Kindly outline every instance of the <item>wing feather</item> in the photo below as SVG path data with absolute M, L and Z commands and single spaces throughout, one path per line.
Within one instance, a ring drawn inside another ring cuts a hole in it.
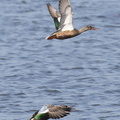
M 60 17 L 60 15 L 57 11 L 57 10 L 52 7 L 50 3 L 47 3 L 48 10 L 52 18 L 56 18 Z
M 64 107 L 51 105 L 48 105 L 49 110 L 48 115 L 49 113 L 49 118 L 54 118 L 52 119 L 61 118 L 69 114 L 70 112 L 70 110 L 69 110 Z
M 73 13 L 69 0 L 60 0 L 59 3 L 59 9 L 61 16 L 60 24 L 59 29 L 59 31 L 72 30 L 74 29 L 73 26 L 72 22 L 73 24 Z

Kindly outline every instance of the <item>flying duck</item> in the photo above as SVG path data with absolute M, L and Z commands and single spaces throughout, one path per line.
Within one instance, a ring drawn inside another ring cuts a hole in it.
M 53 18 L 56 30 L 57 31 L 53 33 L 47 37 L 45 38 L 49 40 L 54 39 L 66 39 L 74 37 L 86 31 L 91 30 L 98 30 L 98 28 L 95 28 L 91 26 L 86 26 L 80 29 L 76 29 L 74 28 L 72 22 L 73 24 L 73 13 L 69 0 L 59 0 L 59 8 L 60 14 L 56 11 L 57 10 L 53 8 L 50 3 L 47 4 L 48 10 L 52 18 Z
M 41 109 L 35 112 L 30 119 L 31 120 L 47 120 L 51 118 L 54 119 L 61 118 L 68 115 L 74 108 L 72 108 L 66 105 L 54 106 L 56 105 L 44 105 Z

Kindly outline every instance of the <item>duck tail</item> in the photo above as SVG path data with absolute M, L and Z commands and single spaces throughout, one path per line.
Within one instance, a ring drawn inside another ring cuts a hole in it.
M 54 34 L 49 35 L 51 36 L 46 37 L 47 40 L 51 40 L 56 38 L 56 35 Z

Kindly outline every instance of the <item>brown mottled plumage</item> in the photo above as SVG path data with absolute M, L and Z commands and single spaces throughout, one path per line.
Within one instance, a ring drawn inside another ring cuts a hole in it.
M 85 27 L 79 30 L 76 29 L 63 31 L 59 31 L 52 34 L 47 38 L 48 40 L 55 39 L 66 39 L 77 36 L 77 35 L 81 34 L 81 33 L 86 31 L 89 30 L 96 30 L 99 28 L 95 28 L 90 26 L 85 26 Z
M 54 39 L 66 39 L 77 36 L 78 35 L 88 30 L 98 30 L 98 28 L 95 28 L 90 26 L 86 26 L 81 29 L 78 29 L 80 30 L 74 28 L 72 22 L 73 13 L 69 0 L 59 0 L 59 8 L 60 14 L 49 4 L 47 4 L 48 8 L 50 14 L 54 20 L 55 26 L 57 30 L 57 31 L 45 38 L 49 40 Z M 60 23 L 58 19 L 58 18 L 60 18 Z

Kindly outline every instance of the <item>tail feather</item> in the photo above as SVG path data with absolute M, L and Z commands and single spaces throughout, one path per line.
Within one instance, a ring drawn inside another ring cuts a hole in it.
M 55 36 L 57 35 L 53 34 L 45 38 L 48 40 L 55 39 L 57 37 Z

